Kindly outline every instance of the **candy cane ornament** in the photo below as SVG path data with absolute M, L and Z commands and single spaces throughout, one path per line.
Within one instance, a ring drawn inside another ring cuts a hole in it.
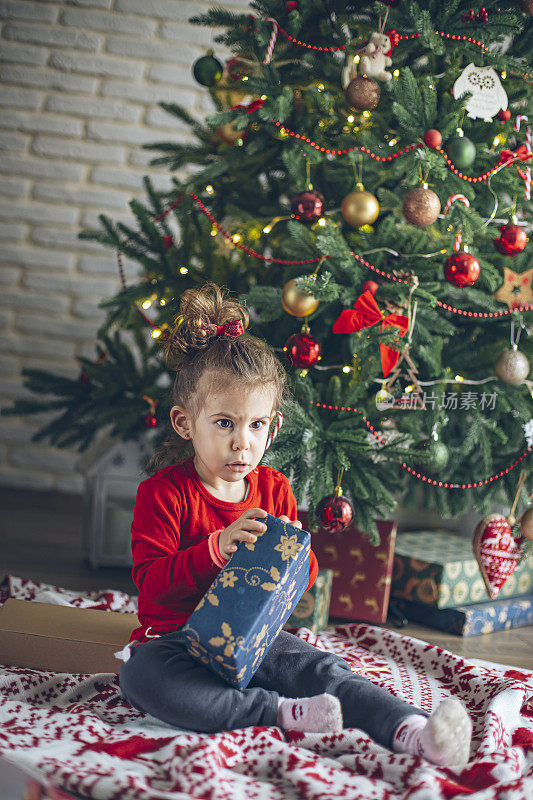
M 525 200 L 531 200 L 531 167 L 525 167 Z M 527 124 L 525 134 L 525 145 L 528 153 L 532 153 L 532 142 L 531 127 Z M 514 128 L 515 131 L 519 132 L 521 122 L 529 122 L 528 117 L 525 115 L 521 114 L 516 117 Z
M 270 433 L 268 437 L 266 446 L 265 451 L 269 449 L 283 424 L 283 415 L 280 411 L 276 411 L 277 418 L 274 427 Z
M 263 64 L 268 64 L 270 63 L 277 36 L 278 30 L 278 24 L 276 20 L 272 18 L 267 18 L 267 21 L 272 23 L 273 27 L 271 35 L 269 42 L 264 59 Z
M 462 194 L 457 193 L 450 196 L 447 201 L 444 208 L 442 216 L 446 216 L 452 205 L 456 201 L 461 202 L 465 207 L 469 207 L 470 205 L 469 201 L 466 196 Z

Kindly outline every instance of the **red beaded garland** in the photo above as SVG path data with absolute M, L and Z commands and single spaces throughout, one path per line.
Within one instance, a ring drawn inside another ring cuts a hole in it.
M 511 111 L 508 109 L 503 109 L 498 112 L 498 116 L 499 120 L 503 122 L 508 121 L 511 117 Z

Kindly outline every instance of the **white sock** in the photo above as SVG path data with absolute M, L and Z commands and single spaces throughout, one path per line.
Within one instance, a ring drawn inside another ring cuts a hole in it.
M 304 698 L 285 698 L 280 696 L 278 703 L 277 725 L 285 729 L 307 732 L 337 732 L 342 730 L 343 726 L 342 710 L 339 699 L 332 695 L 325 693 L 320 695 Z
M 451 697 L 444 700 L 428 718 L 418 714 L 409 715 L 399 726 L 395 733 L 393 741 L 393 751 L 418 755 L 440 766 L 464 766 L 469 759 L 472 730 L 472 723 L 463 703 L 456 697 Z

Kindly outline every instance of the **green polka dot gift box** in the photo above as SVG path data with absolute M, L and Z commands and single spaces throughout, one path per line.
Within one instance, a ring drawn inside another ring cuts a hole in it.
M 267 523 L 267 531 L 258 534 L 256 543 L 239 542 L 237 549 L 220 572 L 181 630 L 185 637 L 186 645 L 190 654 L 233 686 L 243 689 L 247 686 L 273 642 L 303 595 L 309 582 L 310 546 L 311 538 L 309 533 L 270 515 L 260 520 Z
M 490 600 L 477 562 L 474 556 L 470 539 L 448 531 L 398 532 L 396 542 L 391 589 L 392 596 L 438 608 L 448 608 L 484 602 Z M 533 593 L 533 557 L 524 559 L 503 585 L 498 598 L 521 596 Z

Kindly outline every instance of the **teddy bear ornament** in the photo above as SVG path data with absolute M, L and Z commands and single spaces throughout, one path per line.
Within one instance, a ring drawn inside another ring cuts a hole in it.
M 372 32 L 369 40 L 365 47 L 360 51 L 360 58 L 355 61 L 351 56 L 343 70 L 342 77 L 342 85 L 345 90 L 352 79 L 357 77 L 357 60 L 359 62 L 359 74 L 375 80 L 386 82 L 392 78 L 391 72 L 387 72 L 386 67 L 392 66 L 392 59 L 387 54 L 391 49 L 391 42 L 388 36 L 383 32 L 385 19 L 382 26 L 380 21 L 380 30 Z

